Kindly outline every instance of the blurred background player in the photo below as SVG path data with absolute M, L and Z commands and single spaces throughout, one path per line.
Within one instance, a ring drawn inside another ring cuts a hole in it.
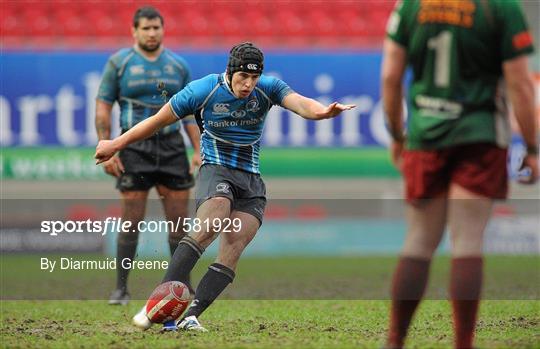
M 296 93 L 284 82 L 276 78 L 262 75 L 264 54 L 250 42 L 237 45 L 231 49 L 226 72 L 221 74 L 212 74 L 191 83 L 176 95 L 154 116 L 112 141 L 100 141 L 96 151 L 97 164 L 106 161 L 118 151 L 189 115 L 194 114 L 201 128 L 202 136 L 203 164 L 200 170 L 196 195 L 197 205 L 197 216 L 201 221 L 222 222 L 223 227 L 228 220 L 240 219 L 241 225 L 239 231 L 222 230 L 215 224 L 202 224 L 202 229 L 183 238 L 173 256 L 163 281 L 184 281 L 207 247 L 221 234 L 218 256 L 198 285 L 193 302 L 178 325 L 180 329 L 206 331 L 199 323 L 198 318 L 234 279 L 236 266 L 242 252 L 253 238 L 261 225 L 266 204 L 266 188 L 259 172 L 259 147 L 266 115 L 273 105 L 280 105 L 307 119 L 316 120 L 331 118 L 355 106 L 336 103 L 325 106 L 314 100 Z M 145 321 L 145 314 L 138 313 L 133 320 L 141 319 Z
M 100 86 L 96 103 L 96 127 L 99 140 L 111 139 L 111 113 L 114 102 L 118 101 L 121 110 L 120 121 L 123 133 L 155 113 L 165 104 L 169 98 L 184 87 L 190 80 L 190 70 L 185 60 L 162 46 L 164 31 L 164 22 L 159 12 L 152 7 L 141 7 L 134 14 L 132 31 L 136 44 L 131 48 L 122 49 L 111 56 L 105 68 Z M 150 138 L 130 145 L 102 165 L 106 173 L 117 178 L 117 186 L 122 198 L 122 221 L 131 221 L 133 227 L 137 227 L 137 223 L 144 219 L 149 191 L 154 185 L 161 199 L 167 221 L 175 221 L 188 215 L 189 189 L 195 184 L 187 158 L 186 149 L 180 131 L 180 122 L 164 128 Z M 122 268 L 120 261 L 125 258 L 133 260 L 136 253 L 139 231 L 119 231 L 117 246 L 117 285 L 110 298 L 109 304 L 127 304 L 130 298 L 127 288 L 128 269 Z M 200 165 L 198 128 L 192 119 L 187 118 L 183 124 L 194 148 L 192 167 Z M 170 230 L 168 239 L 171 255 L 185 234 L 183 230 L 176 231 Z
M 384 59 L 382 71 L 382 89 L 384 106 L 393 140 L 390 153 L 394 164 L 402 171 L 406 188 L 408 230 L 402 253 L 393 278 L 391 316 L 387 342 L 389 348 L 402 348 L 413 315 L 427 284 L 430 262 L 448 224 L 451 236 L 452 259 L 449 291 L 453 309 L 456 348 L 472 348 L 482 282 L 482 264 L 483 234 L 495 199 L 504 199 L 507 195 L 507 148 L 510 138 L 507 112 L 505 108 L 503 78 L 527 151 L 522 164 L 529 172 L 523 183 L 534 183 L 538 177 L 538 137 L 534 106 L 534 90 L 526 55 L 533 51 L 532 42 L 519 2 L 511 0 L 497 1 L 405 1 L 398 4 L 388 23 L 388 35 L 384 45 Z M 407 64 L 412 66 L 413 80 L 409 91 L 410 116 L 407 135 L 403 135 L 402 81 Z

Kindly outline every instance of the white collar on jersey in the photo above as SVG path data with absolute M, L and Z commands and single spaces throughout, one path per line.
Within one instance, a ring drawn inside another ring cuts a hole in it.
M 228 90 L 231 94 L 236 97 L 236 96 L 232 90 L 231 86 L 230 86 L 228 81 L 227 80 L 226 72 L 224 72 L 223 74 L 222 72 L 222 77 L 224 84 Z

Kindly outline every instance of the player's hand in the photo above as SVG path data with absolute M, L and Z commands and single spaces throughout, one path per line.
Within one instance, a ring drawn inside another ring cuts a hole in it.
M 523 159 L 519 171 L 523 174 L 518 177 L 518 182 L 522 184 L 533 184 L 537 181 L 539 176 L 538 159 L 538 155 L 534 154 L 527 154 Z
M 401 172 L 402 172 L 402 155 L 404 146 L 404 142 L 392 141 L 391 145 L 390 146 L 390 152 L 391 160 L 394 166 Z
M 201 160 L 200 153 L 197 151 L 195 151 L 193 155 L 191 160 L 190 173 L 190 174 L 194 175 L 201 165 L 202 161 Z
M 119 177 L 125 170 L 123 165 L 122 162 L 118 156 L 113 156 L 112 158 L 102 163 L 105 173 L 115 177 Z
M 94 157 L 96 160 L 96 165 L 104 162 L 107 161 L 113 157 L 116 152 L 116 148 L 112 140 L 101 140 L 96 147 L 96 151 Z
M 334 102 L 325 108 L 323 111 L 315 113 L 316 116 L 321 119 L 325 119 L 332 118 L 340 114 L 341 112 L 352 109 L 356 107 L 356 105 L 350 104 L 343 104 L 336 102 Z

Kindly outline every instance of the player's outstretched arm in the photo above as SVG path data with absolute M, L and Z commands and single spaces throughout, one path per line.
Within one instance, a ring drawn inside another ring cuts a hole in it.
M 95 154 L 96 164 L 99 164 L 110 159 L 116 152 L 124 148 L 128 145 L 135 142 L 148 138 L 162 128 L 177 121 L 178 120 L 172 111 L 170 104 L 168 103 L 162 107 L 158 113 L 150 117 L 139 123 L 122 135 L 112 140 L 101 140 L 97 145 Z
M 348 103 L 347 105 L 335 102 L 327 106 L 323 105 L 314 99 L 308 98 L 297 93 L 291 93 L 284 98 L 282 102 L 282 106 L 292 111 L 306 119 L 317 120 L 332 118 L 338 115 L 343 111 L 352 109 L 356 106 Z

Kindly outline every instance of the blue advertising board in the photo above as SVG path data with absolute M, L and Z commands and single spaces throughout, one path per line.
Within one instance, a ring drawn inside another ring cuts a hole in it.
M 0 57 L 2 87 L 0 93 L 0 143 L 4 146 L 59 146 L 76 147 L 95 144 L 97 139 L 94 128 L 95 97 L 103 68 L 111 52 L 4 52 Z M 327 103 L 335 100 L 346 103 L 355 103 L 358 107 L 337 119 L 318 122 L 307 121 L 281 108 L 273 108 L 268 117 L 262 143 L 271 146 L 381 146 L 388 142 L 381 111 L 379 93 L 380 52 L 301 53 L 303 52 L 267 52 L 265 73 L 283 78 L 295 91 Z M 227 59 L 227 52 L 178 52 L 191 64 L 194 79 L 210 74 L 224 71 Z

